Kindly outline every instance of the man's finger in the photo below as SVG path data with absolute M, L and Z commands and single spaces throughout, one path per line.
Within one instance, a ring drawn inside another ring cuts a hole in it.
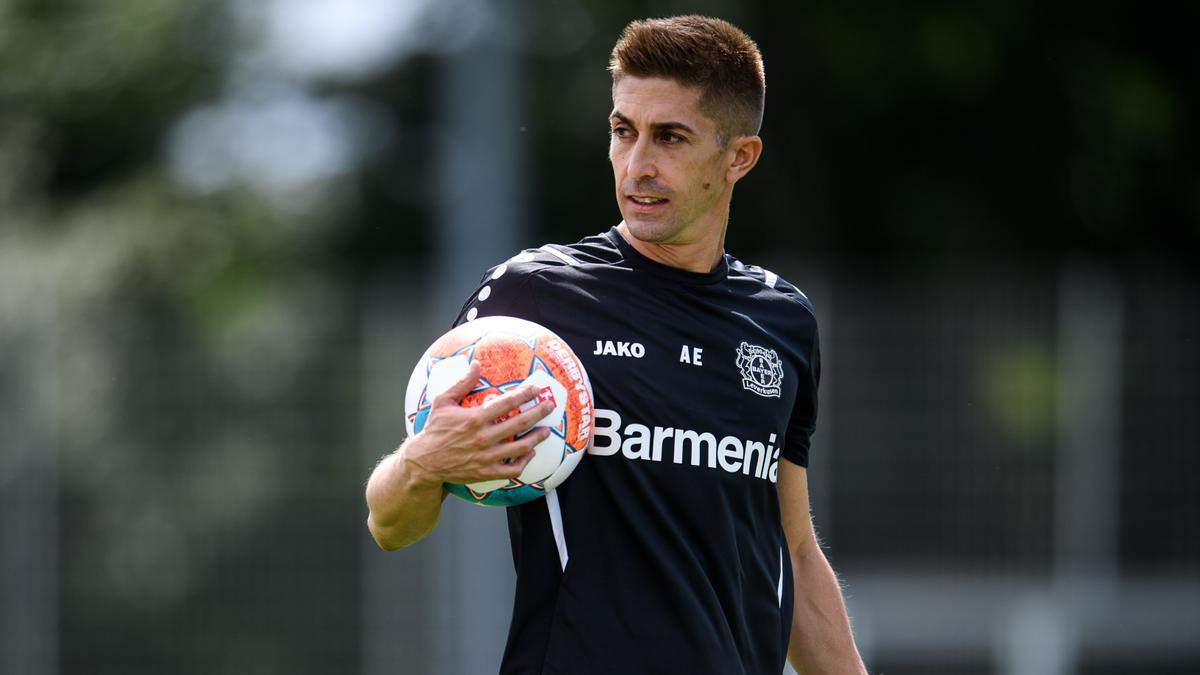
M 498 453 L 496 460 L 487 466 L 485 473 L 495 478 L 515 478 L 519 476 L 528 464 L 536 456 L 532 445 L 527 445 L 524 438 L 518 441 L 502 444 L 497 447 Z
M 540 428 L 532 431 L 519 439 L 499 443 L 484 452 L 480 459 L 486 463 L 493 463 L 508 459 L 526 461 L 534 455 L 533 450 L 535 446 L 550 435 L 550 429 Z
M 476 361 L 471 361 L 467 370 L 462 377 L 433 399 L 433 405 L 458 405 L 479 383 L 480 364 Z
M 528 463 L 533 459 L 535 453 L 531 451 L 523 455 L 506 464 L 501 465 L 507 470 L 507 474 L 512 478 L 519 477 Z
M 493 462 L 480 469 L 478 473 L 483 480 L 491 480 L 505 478 L 509 479 L 518 477 L 523 470 L 525 466 L 533 455 L 533 453 L 527 453 L 520 457 L 506 463 L 500 459 Z
M 498 423 L 487 432 L 497 440 L 517 435 L 529 429 L 536 423 L 545 417 L 555 409 L 554 403 L 548 402 L 542 403 Z
M 517 408 L 522 404 L 531 400 L 539 394 L 539 388 L 534 385 L 526 384 L 484 403 L 480 408 L 488 417 L 498 418 Z

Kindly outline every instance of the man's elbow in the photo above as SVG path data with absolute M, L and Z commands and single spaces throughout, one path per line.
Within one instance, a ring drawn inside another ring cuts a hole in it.
M 368 529 L 379 548 L 386 552 L 390 552 L 398 550 L 414 542 L 404 540 L 394 532 L 377 524 L 372 516 L 369 515 L 367 521 Z

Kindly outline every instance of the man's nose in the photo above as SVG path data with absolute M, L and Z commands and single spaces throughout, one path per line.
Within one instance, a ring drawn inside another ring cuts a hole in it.
M 636 180 L 644 178 L 653 178 L 657 176 L 657 168 L 653 145 L 651 139 L 643 135 L 634 144 L 627 159 L 627 172 L 630 177 Z

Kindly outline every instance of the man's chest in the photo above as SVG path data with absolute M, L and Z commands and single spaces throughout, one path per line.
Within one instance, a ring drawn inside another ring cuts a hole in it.
M 661 465 L 703 468 L 724 474 L 774 481 L 771 466 L 784 436 L 802 378 L 809 377 L 802 350 L 779 329 L 782 323 L 756 303 L 712 293 L 625 286 L 618 290 L 602 286 L 585 294 L 539 294 L 538 306 L 543 321 L 570 344 L 586 367 L 595 392 L 597 428 L 592 453 Z

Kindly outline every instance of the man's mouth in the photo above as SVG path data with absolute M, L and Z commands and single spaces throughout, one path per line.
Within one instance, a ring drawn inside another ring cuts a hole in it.
M 639 205 L 650 206 L 667 202 L 669 200 L 665 198 L 634 195 L 629 195 L 628 198 L 632 201 Z

